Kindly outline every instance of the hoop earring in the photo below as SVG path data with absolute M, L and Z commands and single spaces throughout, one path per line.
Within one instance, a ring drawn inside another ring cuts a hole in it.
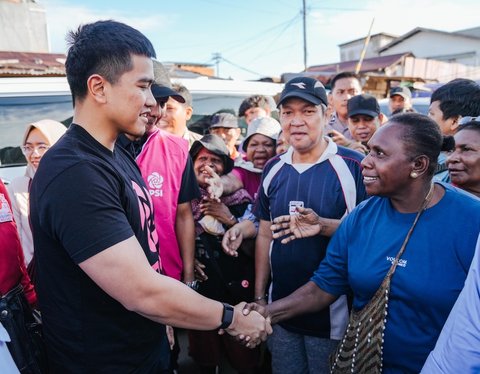
M 410 177 L 414 179 L 418 177 L 418 173 L 413 171 L 410 173 Z

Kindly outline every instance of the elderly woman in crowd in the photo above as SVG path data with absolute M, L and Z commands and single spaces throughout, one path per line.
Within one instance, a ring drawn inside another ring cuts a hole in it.
M 438 126 L 426 116 L 412 113 L 397 115 L 375 133 L 368 144 L 370 152 L 362 162 L 364 181 L 367 192 L 372 197 L 362 203 L 345 218 L 329 244 L 327 255 L 309 282 L 288 296 L 265 307 L 250 303 L 249 308 L 261 310 L 272 318 L 273 323 L 328 307 L 341 295 L 353 290 L 353 309 L 357 313 L 371 300 L 394 263 L 398 265 L 394 271 L 386 301 L 389 311 L 372 317 L 385 322 L 380 341 L 384 353 L 379 355 L 384 373 L 418 373 L 435 343 L 451 309 L 462 289 L 474 252 L 480 228 L 480 201 L 447 184 L 431 183 L 442 144 L 442 137 Z M 284 241 L 318 234 L 321 227 L 317 224 L 315 211 L 305 208 L 298 208 L 298 215 L 277 217 L 272 228 L 275 237 L 285 236 Z M 351 368 L 353 372 L 363 372 L 359 362 L 363 359 L 357 352 Z M 361 337 L 356 346 L 367 344 Z M 338 361 L 333 365 L 334 373 L 338 368 Z M 457 217 L 469 217 L 460 222 Z
M 25 175 L 14 179 L 8 187 L 9 194 L 12 201 L 12 208 L 19 233 L 27 265 L 31 262 L 34 250 L 32 234 L 29 222 L 29 191 L 32 180 L 42 158 L 45 153 L 65 132 L 66 128 L 61 122 L 45 119 L 28 125 L 25 131 L 21 147 L 27 161 L 27 167 Z
M 245 160 L 235 161 L 235 167 L 231 174 L 239 180 L 244 188 L 248 191 L 251 196 L 255 197 L 259 187 L 261 178 L 261 174 L 266 163 L 269 160 L 276 154 L 276 143 L 281 127 L 279 123 L 274 118 L 268 117 L 260 117 L 253 120 L 250 124 L 247 130 L 247 135 L 242 144 L 242 148 L 245 153 Z
M 251 197 L 245 189 L 241 189 L 232 194 L 221 196 L 220 202 L 209 198 L 207 190 L 209 174 L 204 168 L 209 167 L 220 176 L 231 171 L 233 167 L 233 161 L 229 156 L 228 150 L 221 138 L 215 135 L 209 134 L 194 142 L 190 151 L 193 162 L 195 174 L 199 185 L 202 199 L 192 201 L 192 207 L 196 228 L 196 257 L 204 266 L 203 271 L 208 278 L 199 283 L 198 292 L 205 296 L 220 301 L 236 304 L 242 301 L 253 299 L 254 274 L 254 260 L 242 252 L 237 258 L 225 255 L 221 247 L 222 236 L 226 229 L 234 225 L 252 201 Z M 241 373 L 250 373 L 257 367 L 259 359 L 259 348 L 251 350 L 242 346 L 225 336 L 221 336 L 215 331 L 190 331 L 189 335 L 190 347 L 190 354 L 200 366 L 202 373 L 215 373 L 223 354 L 226 354 L 232 366 Z
M 455 185 L 479 197 L 480 197 L 480 116 L 478 117 L 465 117 L 461 119 L 457 132 L 454 137 L 455 141 L 455 150 L 447 157 L 447 165 L 451 181 Z
M 253 120 L 248 128 L 247 136 L 242 144 L 243 149 L 246 153 L 246 159 L 242 162 L 236 162 L 235 167 L 231 174 L 231 178 L 235 178 L 241 181 L 241 185 L 255 198 L 261 181 L 261 174 L 265 165 L 275 154 L 284 153 L 288 148 L 288 142 L 283 135 L 280 139 L 281 127 L 278 121 L 270 117 L 260 117 Z M 249 206 L 245 215 L 238 220 L 240 222 L 227 231 L 222 240 L 222 245 L 226 253 L 233 256 L 238 256 L 237 250 L 243 242 L 243 239 L 252 238 L 256 236 L 258 222 L 251 212 L 251 206 Z M 243 248 L 247 249 L 245 245 Z

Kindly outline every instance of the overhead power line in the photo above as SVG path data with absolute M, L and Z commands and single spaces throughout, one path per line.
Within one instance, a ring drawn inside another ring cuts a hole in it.
M 267 75 L 256 72 L 244 67 L 237 64 L 223 57 L 221 57 L 222 61 L 223 61 L 237 68 L 242 70 L 260 77 L 264 77 L 267 76 Z

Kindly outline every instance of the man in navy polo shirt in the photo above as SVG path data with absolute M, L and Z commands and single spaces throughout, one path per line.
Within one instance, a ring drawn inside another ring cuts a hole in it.
M 325 255 L 328 242 L 338 226 L 342 217 L 352 210 L 357 204 L 367 197 L 362 181 L 360 163 L 362 155 L 352 150 L 339 146 L 323 134 L 327 101 L 325 89 L 321 83 L 312 78 L 298 77 L 287 82 L 279 102 L 281 128 L 290 144 L 289 151 L 272 159 L 265 167 L 254 213 L 260 221 L 256 245 L 256 271 L 255 300 L 260 303 L 266 303 L 268 282 L 271 274 L 272 281 L 267 295 L 270 302 L 287 296 L 308 281 Z M 274 327 L 274 331 L 268 342 L 272 355 L 272 367 L 274 372 L 329 372 L 328 357 L 343 335 L 348 320 L 347 297 L 343 296 L 327 310 L 284 321 Z M 294 240 L 272 238 L 271 221 L 276 217 L 288 214 L 297 214 L 298 207 L 311 208 L 320 218 L 320 233 L 312 237 Z

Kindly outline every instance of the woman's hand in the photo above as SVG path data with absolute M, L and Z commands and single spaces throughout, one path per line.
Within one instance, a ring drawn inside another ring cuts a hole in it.
M 227 231 L 224 235 L 222 239 L 222 247 L 225 253 L 229 255 L 234 257 L 238 257 L 238 249 L 243 241 L 243 234 L 241 230 L 237 226 L 239 225 L 235 225 Z
M 200 204 L 200 209 L 203 214 L 212 216 L 222 223 L 229 226 L 233 226 L 237 221 L 229 209 L 225 204 L 212 199 L 207 198 L 203 200 Z
M 283 245 L 293 240 L 303 238 L 314 236 L 318 234 L 322 231 L 322 226 L 320 223 L 320 218 L 312 209 L 308 208 L 296 207 L 297 214 L 280 216 L 275 218 L 272 225 L 270 227 L 273 233 L 273 238 L 277 239 L 281 237 L 286 237 L 280 241 Z
M 222 196 L 223 192 L 223 185 L 220 176 L 209 166 L 205 166 L 205 170 L 209 173 L 210 177 L 206 182 L 210 185 L 206 188 L 209 194 L 210 199 L 220 202 L 220 197 Z
M 196 259 L 195 258 L 194 271 L 195 275 L 195 279 L 201 282 L 204 281 L 205 281 L 209 278 L 208 277 L 204 271 L 205 267 L 206 266 Z

